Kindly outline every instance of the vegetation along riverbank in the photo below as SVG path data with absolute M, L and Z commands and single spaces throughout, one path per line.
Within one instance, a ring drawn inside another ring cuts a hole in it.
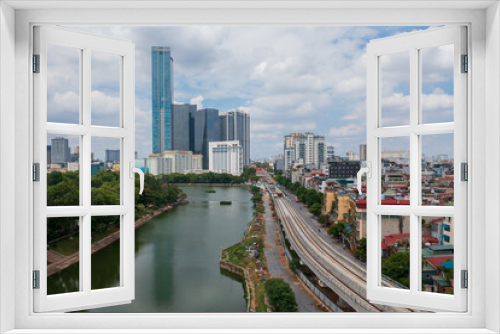
M 276 303 L 280 288 L 283 288 L 283 284 L 287 286 L 286 294 L 287 300 L 292 299 L 295 304 L 295 295 L 286 282 L 270 280 L 271 277 L 267 268 L 267 263 L 264 253 L 265 223 L 263 216 L 265 210 L 260 189 L 252 186 L 250 190 L 253 195 L 252 200 L 255 209 L 254 216 L 248 225 L 243 238 L 241 241 L 221 251 L 220 264 L 221 268 L 244 277 L 247 302 L 247 312 L 295 311 L 295 307 L 287 307 L 282 304 Z M 267 297 L 272 295 L 272 301 Z
M 47 272 L 49 276 L 79 261 L 79 217 L 47 218 L 47 258 L 48 262 Z M 135 228 L 139 227 L 160 214 L 178 205 L 187 203 L 185 194 L 177 187 L 168 183 L 164 178 L 145 174 L 145 185 L 143 195 L 138 196 L 139 183 L 136 177 L 135 216 Z M 63 173 L 56 171 L 48 174 L 48 206 L 59 206 L 79 205 L 79 171 L 71 171 Z M 91 199 L 92 205 L 118 205 L 120 201 L 120 173 L 108 170 L 97 172 L 91 179 L 92 184 Z M 91 231 L 93 243 L 92 248 L 92 253 L 104 248 L 120 238 L 120 216 L 93 216 L 91 222 Z

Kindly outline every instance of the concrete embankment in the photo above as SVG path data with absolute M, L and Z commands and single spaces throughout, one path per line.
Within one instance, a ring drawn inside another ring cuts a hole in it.
M 62 270 L 79 261 L 79 251 L 67 256 L 65 256 L 56 262 L 52 263 L 47 266 L 47 276 L 50 276 Z M 135 229 L 143 225 L 147 222 L 161 214 L 179 205 L 187 204 L 189 201 L 183 201 L 171 204 L 170 204 L 157 210 L 152 213 L 142 217 L 135 222 Z M 120 238 L 120 231 L 116 231 L 92 244 L 91 249 L 91 254 L 92 254 L 108 246 Z
M 240 276 L 244 279 L 245 283 L 245 289 L 247 301 L 247 305 L 246 312 L 254 312 L 254 299 L 252 296 L 252 290 L 250 287 L 250 277 L 247 270 L 241 267 L 231 263 L 225 261 L 220 258 L 220 268 Z

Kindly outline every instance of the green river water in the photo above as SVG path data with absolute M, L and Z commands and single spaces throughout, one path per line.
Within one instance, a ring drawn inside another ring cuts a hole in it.
M 146 223 L 135 231 L 135 300 L 130 304 L 94 309 L 87 312 L 125 312 L 129 313 L 150 312 L 245 312 L 246 306 L 243 282 L 239 277 L 220 271 L 219 260 L 221 250 L 239 241 L 242 237 L 247 224 L 251 219 L 253 210 L 250 194 L 247 187 L 182 187 L 190 203 L 170 210 Z M 115 242 L 106 248 L 92 255 L 92 286 L 105 286 L 110 287 L 119 285 L 119 265 L 117 265 L 119 253 L 119 242 Z M 64 270 L 49 277 L 48 282 L 48 290 L 61 292 L 77 283 L 78 271 L 78 262 Z M 220 200 L 231 200 L 233 205 L 220 205 Z M 206 193 L 206 189 L 215 189 L 216 193 L 210 194 Z

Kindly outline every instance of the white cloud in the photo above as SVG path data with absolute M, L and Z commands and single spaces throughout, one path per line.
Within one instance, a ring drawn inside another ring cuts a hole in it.
M 365 100 L 366 61 L 365 52 L 366 43 L 380 35 L 397 34 L 401 29 L 397 27 L 367 27 L 275 26 L 271 27 L 254 26 L 124 27 L 115 26 L 107 27 L 84 26 L 75 29 L 132 40 L 136 46 L 136 132 L 138 156 L 147 156 L 151 150 L 151 45 L 171 46 L 174 62 L 174 101 L 190 101 L 200 108 L 204 105 L 224 110 L 240 106 L 251 115 L 252 157 L 256 151 L 262 157 L 277 153 L 281 150 L 283 134 L 294 131 L 313 131 L 319 134 L 328 134 L 331 128 L 345 132 L 356 132 L 351 123 L 364 129 L 366 115 Z M 57 111 L 62 117 L 75 100 L 68 92 L 79 92 L 77 82 L 70 81 L 76 76 L 69 75 L 78 63 L 66 61 L 59 56 L 53 59 L 60 69 L 51 81 L 58 88 Z M 99 85 L 92 88 L 105 94 L 102 98 L 102 107 L 110 107 L 113 102 L 110 87 L 116 83 L 111 66 L 116 64 L 111 60 L 103 59 L 93 76 L 94 83 Z M 393 75 L 385 76 L 383 97 L 391 97 L 396 93 L 407 94 L 399 86 L 405 79 L 402 64 L 392 68 Z M 432 72 L 440 72 L 434 77 L 429 75 L 428 82 L 440 82 L 447 77 L 445 63 L 439 63 Z M 346 150 L 357 148 L 359 138 L 334 140 Z M 426 103 L 444 109 L 443 102 L 432 96 Z M 401 117 L 398 105 L 393 101 L 393 118 L 397 120 Z M 444 50 L 434 50 L 438 53 Z
M 195 104 L 196 104 L 198 109 L 202 109 L 203 108 L 203 104 L 204 98 L 202 95 L 198 95 L 190 100 L 190 104 L 194 105 Z
M 338 128 L 331 128 L 329 132 L 329 135 L 333 137 L 350 137 L 358 135 L 364 132 L 365 128 L 362 126 L 355 124 L 347 124 L 349 125 L 342 126 Z

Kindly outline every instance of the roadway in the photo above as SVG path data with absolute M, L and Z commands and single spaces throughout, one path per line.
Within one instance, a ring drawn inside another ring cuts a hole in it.
M 275 203 L 276 209 L 284 228 L 287 237 L 295 251 L 301 259 L 318 277 L 325 284 L 329 287 L 350 305 L 359 312 L 413 312 L 409 309 L 372 304 L 366 299 L 366 266 L 346 252 L 323 233 L 318 232 L 318 226 L 313 223 L 309 217 L 304 217 L 293 202 L 284 197 L 275 197 Z M 393 281 L 383 280 L 383 286 L 399 288 Z

